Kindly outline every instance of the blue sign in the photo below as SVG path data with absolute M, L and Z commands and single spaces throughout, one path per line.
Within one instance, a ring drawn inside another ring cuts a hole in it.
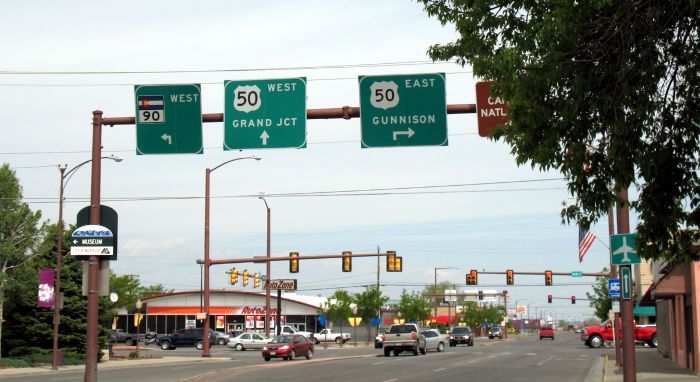
M 621 288 L 621 284 L 620 279 L 609 279 L 608 282 L 608 292 L 609 290 L 608 297 L 611 298 L 620 298 Z

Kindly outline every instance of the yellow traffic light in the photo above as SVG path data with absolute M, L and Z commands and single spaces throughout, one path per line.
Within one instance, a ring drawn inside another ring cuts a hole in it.
M 259 288 L 261 279 L 261 276 L 259 272 L 256 272 L 254 275 L 254 288 Z
M 248 285 L 249 279 L 249 272 L 246 270 L 244 270 L 243 275 L 243 279 L 242 284 L 244 287 Z
M 514 285 L 514 271 L 512 270 L 508 270 L 506 271 L 507 281 L 507 285 Z
M 396 255 L 396 251 L 387 251 L 386 264 L 386 271 L 389 272 L 395 272 Z
M 545 271 L 545 285 L 548 286 L 552 286 L 553 284 L 552 271 L 548 271 Z
M 297 252 L 290 252 L 289 273 L 298 273 L 299 271 L 299 261 L 298 256 L 299 258 L 299 253 Z
M 467 285 L 478 285 L 478 271 L 474 269 L 473 268 L 467 276 Z
M 402 256 L 396 256 L 395 259 L 394 272 L 402 272 Z
M 342 254 L 342 272 L 351 272 L 352 270 L 352 253 L 349 251 L 344 251 Z
M 231 269 L 230 274 L 230 284 L 233 285 L 237 284 L 238 280 L 238 275 L 239 275 L 238 271 L 235 267 Z

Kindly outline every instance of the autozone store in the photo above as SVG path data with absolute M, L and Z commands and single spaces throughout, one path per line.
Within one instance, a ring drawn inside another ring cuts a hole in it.
M 204 321 L 198 318 L 198 313 L 203 311 L 203 298 L 200 291 L 188 291 L 143 297 L 141 313 L 144 315 L 137 330 L 143 333 L 150 331 L 160 334 L 168 334 L 179 329 L 204 327 Z M 265 293 L 234 291 L 210 291 L 210 327 L 215 330 L 226 331 L 255 331 L 264 332 L 265 304 Z M 281 301 L 280 319 L 282 324 L 291 326 L 299 330 L 315 332 L 319 331 L 318 316 L 318 303 L 304 302 L 310 298 L 294 295 L 292 297 L 282 296 Z M 137 332 L 133 319 L 135 311 L 117 316 L 115 328 L 120 328 L 130 332 Z M 277 313 L 277 295 L 273 292 L 270 296 L 270 327 L 274 330 Z

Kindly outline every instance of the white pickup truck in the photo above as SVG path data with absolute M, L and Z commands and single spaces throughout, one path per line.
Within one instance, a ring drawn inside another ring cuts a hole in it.
M 333 341 L 339 344 L 345 343 L 351 339 L 351 335 L 348 333 L 337 332 L 332 329 L 323 329 L 320 333 L 313 334 L 313 338 L 316 344 L 323 342 L 328 342 Z
M 315 335 L 311 332 L 299 331 L 292 327 L 287 325 L 283 325 L 282 327 L 281 325 L 281 334 L 298 334 L 303 335 L 308 338 L 311 338 Z

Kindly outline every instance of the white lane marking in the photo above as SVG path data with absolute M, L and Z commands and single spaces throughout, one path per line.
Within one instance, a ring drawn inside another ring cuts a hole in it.
M 433 372 L 437 372 L 446 370 L 446 368 L 439 368 L 441 369 L 437 369 L 433 370 Z
M 529 356 L 535 356 L 538 354 L 536 353 L 527 353 L 524 355 Z
M 400 380 L 398 379 L 392 379 L 383 381 L 384 382 L 394 382 Z
M 552 356 L 547 359 L 537 364 L 537 367 L 539 367 L 555 358 L 555 356 Z

